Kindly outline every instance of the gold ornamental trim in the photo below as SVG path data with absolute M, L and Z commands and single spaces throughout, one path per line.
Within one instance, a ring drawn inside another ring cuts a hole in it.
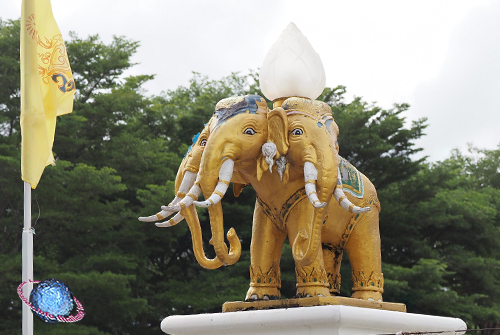
M 250 286 L 253 287 L 274 287 L 281 288 L 281 277 L 280 268 L 275 261 L 269 270 L 263 271 L 261 267 L 250 266 L 250 277 L 251 281 Z
M 368 276 L 362 271 L 356 271 L 352 273 L 353 288 L 351 289 L 354 291 L 371 291 L 383 293 L 384 292 L 383 288 L 384 284 L 383 272 L 379 275 L 372 271 Z
M 305 267 L 306 268 L 297 268 L 296 266 L 297 287 L 319 286 L 323 286 L 327 287 L 329 286 L 327 273 L 326 273 L 325 269 L 318 268 L 314 267 L 309 270 Z

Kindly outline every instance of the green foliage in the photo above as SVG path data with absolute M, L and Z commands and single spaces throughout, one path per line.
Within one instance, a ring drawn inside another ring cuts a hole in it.
M 136 221 L 137 216 L 154 214 L 174 197 L 174 175 L 193 137 L 210 118 L 218 101 L 229 96 L 260 93 L 256 72 L 244 77 L 235 73 L 216 81 L 195 73 L 189 85 L 154 96 L 146 96 L 141 85 L 155 78 L 151 75 L 123 77 L 123 73 L 132 66 L 131 58 L 140 43 L 116 36 L 110 44 L 103 43 L 97 35 L 83 39 L 72 33 L 67 47 L 77 87 L 73 113 L 59 118 L 54 146 L 57 164 L 46 168 L 38 188 L 33 192 L 35 261 L 35 279 L 58 278 L 65 281 L 85 307 L 87 314 L 79 324 L 48 325 L 35 320 L 36 334 L 157 334 L 160 321 L 168 315 L 220 311 L 224 300 L 243 300 L 249 281 L 249 254 L 255 193 L 250 186 L 237 198 L 228 191 L 223 203 L 226 228 L 235 227 L 243 247 L 242 257 L 235 265 L 206 271 L 197 264 L 192 249 L 190 233 L 185 221 L 170 229 Z M 385 300 L 407 303 L 409 311 L 463 317 L 472 327 L 499 323 L 500 276 L 498 227 L 500 208 L 500 150 L 487 151 L 472 149 L 470 156 L 455 152 L 449 160 L 428 165 L 411 157 L 420 150 L 412 142 L 421 137 L 426 126 L 424 119 L 416 121 L 408 128 L 403 116 L 409 105 L 401 104 L 387 111 L 358 99 L 347 104 L 344 100 L 345 88 L 326 88 L 321 98 L 328 103 L 341 130 L 339 139 L 341 154 L 368 176 L 378 188 L 382 205 L 381 228 L 386 291 Z M 21 302 L 15 292 L 21 278 L 21 242 L 23 215 L 23 187 L 20 179 L 19 88 L 19 21 L 0 21 L 0 307 L 3 317 L 0 334 L 20 334 Z M 287 242 L 281 262 L 283 297 L 293 297 L 295 290 L 294 262 Z M 199 209 L 205 251 L 209 257 L 215 256 L 209 241 L 211 233 L 206 209 Z M 350 295 L 350 278 L 348 259 L 344 257 L 342 294 Z
M 460 317 L 466 321 L 470 327 L 486 328 L 499 323 L 500 275 L 500 193 L 493 171 L 498 171 L 500 150 L 479 150 L 471 148 L 469 155 L 463 155 L 456 150 L 446 161 L 423 165 L 421 171 L 405 181 L 391 185 L 378 194 L 387 201 L 382 203 L 383 212 L 381 213 L 382 257 L 385 262 L 386 290 L 385 298 L 406 303 L 410 311 Z
M 169 149 L 183 156 L 185 152 L 179 152 L 178 149 L 181 144 L 185 143 L 190 145 L 192 137 L 203 129 L 204 125 L 211 118 L 218 100 L 232 96 L 250 94 L 250 87 L 247 78 L 234 73 L 220 80 L 210 80 L 205 76 L 203 76 L 198 73 L 194 73 L 190 83 L 189 87 L 180 87 L 175 90 L 170 90 L 157 97 L 153 98 L 152 103 L 153 114 L 146 120 L 148 128 L 158 137 L 164 137 L 169 139 Z
M 130 41 L 122 37 L 114 37 L 112 42 L 109 46 L 102 43 L 98 35 L 89 36 L 86 40 L 79 38 L 76 33 L 70 33 L 71 41 L 67 45 L 69 59 L 73 72 L 74 78 L 77 83 L 77 99 L 83 103 L 92 98 L 97 93 L 106 90 L 114 88 L 123 72 L 133 65 L 130 61 L 131 55 L 136 52 L 140 42 Z
M 13 21 L 12 20 L 4 21 L 0 20 L 0 134 L 5 134 L 7 138 L 12 137 L 13 133 L 20 130 L 19 119 L 20 121 L 20 89 L 19 85 L 20 81 L 19 56 L 20 25 L 19 20 Z
M 345 87 L 339 86 L 335 88 L 326 88 L 323 93 L 318 99 L 327 102 L 332 108 L 333 116 L 340 129 L 338 140 L 340 149 L 340 155 L 357 167 L 373 182 L 376 188 L 380 190 L 390 184 L 407 178 L 417 172 L 424 159 L 414 161 L 411 156 L 423 149 L 415 147 L 412 141 L 424 135 L 423 130 L 427 127 L 425 118 L 413 121 L 410 129 L 405 127 L 405 118 L 401 116 L 409 107 L 408 103 L 396 105 L 390 110 L 385 110 L 374 105 L 370 105 L 358 98 L 349 103 L 344 102 Z

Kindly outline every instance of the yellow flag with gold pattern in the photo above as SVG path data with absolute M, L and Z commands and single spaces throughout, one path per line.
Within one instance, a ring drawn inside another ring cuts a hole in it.
M 20 63 L 21 69 L 21 118 L 22 152 L 21 162 L 22 180 L 30 183 L 32 188 L 36 188 L 46 165 L 54 164 L 54 157 L 52 152 L 57 116 L 72 112 L 73 104 L 73 99 L 75 91 L 75 85 L 62 36 L 53 16 L 50 0 L 22 0 Z

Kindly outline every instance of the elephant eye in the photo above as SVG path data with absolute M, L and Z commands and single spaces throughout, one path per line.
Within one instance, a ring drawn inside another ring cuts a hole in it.
M 247 128 L 244 132 L 244 134 L 253 135 L 256 133 L 254 129 L 250 128 Z
M 204 147 L 206 145 L 207 141 L 207 139 L 203 139 L 202 141 L 201 139 L 200 146 Z
M 299 128 L 294 129 L 291 133 L 293 134 L 291 135 L 301 135 L 303 134 L 303 130 Z

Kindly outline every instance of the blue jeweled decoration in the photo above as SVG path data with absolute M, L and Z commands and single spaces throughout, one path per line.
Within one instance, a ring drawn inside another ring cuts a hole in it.
M 56 317 L 61 316 L 68 317 L 73 308 L 74 304 L 73 295 L 67 286 L 62 282 L 56 279 L 52 278 L 40 282 L 31 292 L 29 300 L 35 310 L 40 310 L 43 312 L 48 313 Z M 41 313 L 34 312 L 39 318 L 48 323 L 56 323 L 58 322 L 48 318 Z
M 228 119 L 236 115 L 243 113 L 247 111 L 251 114 L 255 114 L 259 108 L 257 104 L 257 100 L 259 101 L 263 101 L 263 98 L 257 95 L 245 95 L 247 96 L 238 97 L 236 98 L 240 98 L 239 100 L 234 102 L 229 108 L 221 108 L 215 111 L 214 114 L 217 115 L 217 124 L 212 132 Z
M 193 136 L 192 140 L 192 144 L 191 145 L 188 149 L 185 155 L 183 156 L 186 157 L 189 152 L 190 152 L 192 148 L 196 143 L 200 135 L 200 132 L 197 133 L 197 134 Z

